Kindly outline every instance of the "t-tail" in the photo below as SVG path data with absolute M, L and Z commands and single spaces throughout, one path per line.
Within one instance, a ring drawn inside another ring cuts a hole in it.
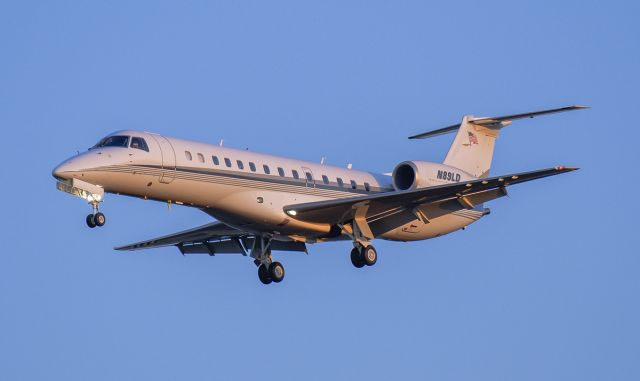
M 443 164 L 458 168 L 478 178 L 488 177 L 491 166 L 496 138 L 498 137 L 500 129 L 511 124 L 514 119 L 532 118 L 541 115 L 583 109 L 589 107 L 573 105 L 565 107 L 526 113 L 494 117 L 484 117 L 480 118 L 470 115 L 464 116 L 461 123 L 409 137 L 409 139 L 423 139 L 457 131 L 456 136 L 448 152 Z

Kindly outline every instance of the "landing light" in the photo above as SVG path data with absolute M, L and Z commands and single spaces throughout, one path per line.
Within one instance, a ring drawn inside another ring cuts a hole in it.
M 98 194 L 87 194 L 86 197 L 82 197 L 84 198 L 89 202 L 94 202 L 92 201 L 101 202 L 102 198 L 102 196 Z
M 295 216 L 297 215 L 297 211 L 293 210 L 289 210 L 288 212 L 287 210 L 287 214 L 292 215 L 290 216 Z
M 58 181 L 57 184 L 57 189 L 64 192 L 80 197 L 84 199 L 90 203 L 97 202 L 101 202 L 103 199 L 104 191 L 102 187 L 92 184 L 76 179 L 70 179 L 72 180 Z

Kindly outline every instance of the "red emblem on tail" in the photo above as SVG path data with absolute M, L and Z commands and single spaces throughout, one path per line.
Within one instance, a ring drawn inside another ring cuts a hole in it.
M 471 132 L 468 132 L 469 141 L 470 145 L 476 144 L 477 146 L 478 142 L 476 135 Z

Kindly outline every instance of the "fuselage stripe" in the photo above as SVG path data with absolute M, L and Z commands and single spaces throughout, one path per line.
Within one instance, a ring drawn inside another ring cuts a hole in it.
M 291 192 L 322 197 L 333 198 L 340 198 L 351 197 L 363 194 L 369 194 L 374 192 L 369 192 L 361 191 L 359 192 L 347 190 L 338 191 L 329 190 L 318 187 L 311 187 L 302 181 L 299 184 L 295 183 L 286 183 L 258 177 L 254 178 L 246 179 L 235 177 L 229 177 L 224 174 L 212 173 L 195 173 L 179 169 L 172 173 L 174 178 L 178 179 L 222 184 L 226 185 L 246 187 L 285 192 Z M 136 173 L 160 177 L 163 173 L 163 170 L 144 166 L 136 166 L 126 165 L 124 166 L 112 166 L 95 168 L 96 171 L 127 173 Z

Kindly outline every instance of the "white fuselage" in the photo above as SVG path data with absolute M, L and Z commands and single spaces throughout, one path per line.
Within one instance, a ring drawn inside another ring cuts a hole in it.
M 327 224 L 309 223 L 297 220 L 282 210 L 287 205 L 366 195 L 394 190 L 391 176 L 291 159 L 244 150 L 173 138 L 141 131 L 120 131 L 111 135 L 143 138 L 149 150 L 115 146 L 96 147 L 67 160 L 54 170 L 54 176 L 62 180 L 74 178 L 103 187 L 106 192 L 120 194 L 200 208 L 208 214 L 233 227 L 247 231 L 268 232 L 311 242 L 347 238 L 340 230 Z M 438 236 L 457 230 L 479 219 L 484 213 L 480 210 L 468 210 L 455 205 L 442 204 L 425 208 L 430 221 L 423 221 L 406 211 L 398 211 L 398 217 L 404 221 L 402 225 L 385 232 L 379 238 L 403 241 L 421 240 Z M 450 168 L 441 164 L 427 163 L 426 174 L 433 173 L 421 187 L 445 184 L 452 182 L 436 178 L 438 170 Z M 464 173 L 462 181 L 472 178 Z

